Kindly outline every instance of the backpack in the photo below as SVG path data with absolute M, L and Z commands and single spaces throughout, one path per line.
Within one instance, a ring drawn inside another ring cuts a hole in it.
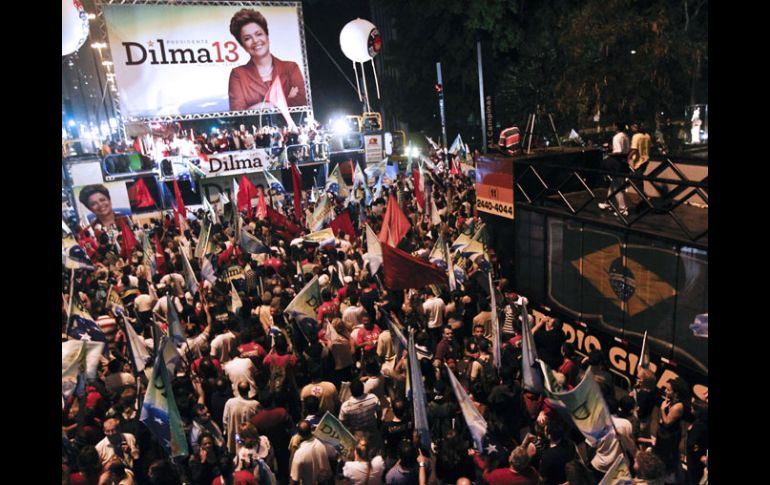
M 270 355 L 272 365 L 270 367 L 270 376 L 269 387 L 272 392 L 276 393 L 287 390 L 289 386 L 287 371 L 288 371 L 288 365 L 278 365 L 273 352 Z
M 457 375 L 458 379 L 465 390 L 470 390 L 471 373 L 473 360 L 468 358 L 464 358 L 457 361 Z
M 476 361 L 482 366 L 482 370 L 480 380 L 483 389 L 485 393 L 489 394 L 489 393 L 493 387 L 499 384 L 499 380 L 497 370 L 489 358 L 488 360 L 477 359 Z
M 256 459 L 257 465 L 254 469 L 254 475 L 260 485 L 277 485 L 278 482 L 274 473 L 264 461 L 264 460 L 258 457 Z

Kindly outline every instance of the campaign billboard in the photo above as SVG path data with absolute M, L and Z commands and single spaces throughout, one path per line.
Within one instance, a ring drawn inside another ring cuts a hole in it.
M 186 2 L 182 4 L 151 4 L 128 4 L 106 3 L 101 5 L 116 82 L 120 107 L 124 118 L 150 120 L 190 119 L 258 114 L 277 111 L 273 103 L 277 91 L 282 91 L 290 112 L 312 111 L 301 6 L 300 2 L 222 2 L 213 6 L 208 2 Z

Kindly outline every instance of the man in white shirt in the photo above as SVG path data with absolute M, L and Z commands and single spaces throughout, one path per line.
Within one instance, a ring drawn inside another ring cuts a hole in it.
M 362 323 L 362 318 L 366 311 L 361 304 L 357 293 L 349 295 L 351 305 L 347 308 L 345 310 L 342 315 L 342 320 L 349 332 Z
M 298 434 L 302 440 L 298 448 L 294 453 L 291 459 L 290 472 L 290 485 L 307 485 L 320 483 L 332 478 L 332 471 L 329 465 L 329 460 L 326 448 L 323 443 L 314 437 L 311 432 L 311 424 L 303 420 L 297 426 Z
M 246 381 L 239 383 L 235 393 L 235 397 L 229 399 L 225 404 L 223 415 L 223 428 L 226 434 L 227 444 L 227 448 L 230 453 L 235 453 L 236 449 L 235 435 L 238 431 L 242 423 L 247 423 L 256 414 L 261 404 L 257 401 L 246 398 L 250 388 Z
M 442 328 L 444 324 L 445 303 L 440 297 L 434 296 L 429 288 L 426 288 L 424 293 L 426 297 L 426 300 L 422 306 L 428 320 L 427 326 L 428 328 L 428 332 L 435 344 L 442 339 Z
M 257 387 L 255 379 L 257 373 L 257 369 L 250 358 L 245 358 L 237 357 L 224 364 L 223 369 L 228 378 L 231 382 L 233 387 L 233 393 L 237 393 L 237 387 L 240 382 L 247 382 L 249 385 L 249 397 L 254 398 L 257 394 Z
M 224 332 L 218 335 L 213 339 L 210 345 L 210 355 L 219 360 L 221 364 L 225 364 L 232 359 L 232 350 L 235 344 L 236 336 L 229 328 Z
M 168 296 L 161 296 L 158 300 L 153 309 L 153 313 L 155 317 L 163 321 L 167 321 L 168 307 Z M 177 313 L 178 315 L 182 313 L 184 309 L 180 299 L 175 296 L 173 299 Z
M 134 435 L 129 433 L 121 433 L 118 428 L 120 422 L 115 418 L 109 418 L 104 423 L 103 430 L 105 436 L 95 447 L 103 466 L 109 463 L 113 458 L 117 456 L 121 457 L 122 461 L 129 466 L 133 466 L 133 461 L 139 459 L 139 450 Z
M 602 162 L 602 169 L 621 175 L 628 173 L 628 164 L 627 160 L 630 149 L 630 142 L 628 137 L 623 130 L 625 125 L 620 122 L 616 122 L 616 132 L 612 141 L 612 152 Z M 607 198 L 609 199 L 613 193 L 616 201 L 616 209 L 624 216 L 628 216 L 628 212 L 622 187 L 625 182 L 625 177 L 612 176 Z M 600 209 L 606 210 L 612 207 L 608 202 L 600 202 L 598 205 Z
M 360 380 L 356 379 L 350 384 L 351 397 L 343 403 L 340 410 L 339 419 L 351 433 L 358 431 L 366 433 L 376 433 L 378 420 L 380 419 L 381 407 L 379 399 L 376 395 L 369 393 L 364 393 L 364 385 Z
M 160 281 L 160 284 L 168 286 L 172 286 L 176 292 L 176 296 L 180 297 L 180 298 L 184 297 L 185 290 L 185 286 L 186 286 L 184 277 L 178 273 L 171 273 L 163 276 Z

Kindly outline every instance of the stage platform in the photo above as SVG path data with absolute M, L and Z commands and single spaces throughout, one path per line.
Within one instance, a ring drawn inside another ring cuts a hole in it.
M 538 206 L 527 205 L 530 210 L 546 209 L 550 212 L 559 212 L 566 216 L 576 217 L 585 221 L 612 227 L 617 229 L 628 230 L 645 234 L 657 238 L 667 239 L 704 248 L 708 248 L 708 208 L 695 206 L 685 203 L 678 206 L 669 213 L 659 213 L 649 211 L 641 217 L 642 212 L 647 206 L 636 193 L 626 193 L 625 198 L 629 213 L 624 222 L 610 210 L 601 210 L 597 204 L 605 199 L 606 189 L 595 189 L 597 198 L 593 200 L 588 192 L 577 192 L 564 194 L 566 201 L 579 212 L 573 215 L 564 200 L 557 194 L 541 198 L 542 205 Z

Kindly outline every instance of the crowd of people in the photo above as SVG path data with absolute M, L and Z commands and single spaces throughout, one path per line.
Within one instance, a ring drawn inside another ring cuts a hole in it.
M 475 210 L 474 182 L 469 177 L 440 169 L 424 171 L 432 180 L 432 197 L 441 223 L 419 209 L 411 174 L 401 174 L 368 205 L 326 192 L 336 214 L 348 213 L 355 233 L 338 232 L 332 243 L 304 239 L 310 231 L 296 216 L 289 193 L 279 208 L 281 219 L 241 211 L 243 229 L 264 243 L 266 250 L 250 254 L 238 242 L 235 200 L 212 222 L 208 243 L 198 240 L 207 212 L 201 209 L 187 227 L 170 217 L 127 229 L 141 241 L 151 241 L 154 271 L 140 243 L 128 252 L 126 227 L 94 225 L 75 234 L 96 269 L 62 270 L 62 340 L 74 339 L 69 293 L 95 321 L 107 344 L 95 379 L 88 379 L 84 389 L 62 398 L 62 484 L 326 484 L 347 482 L 353 484 L 596 484 L 622 453 L 633 463 L 633 483 L 707 483 L 707 403 L 690 399 L 687 385 L 680 378 L 668 382 L 662 396 L 650 371 L 642 368 L 634 392 L 619 397 L 601 350 L 580 358 L 556 318 L 524 310 L 528 302 L 501 273 L 495 257 L 456 260 L 463 277 L 454 290 L 442 285 L 394 291 L 383 284 L 382 267 L 374 272 L 364 223 L 379 234 L 390 194 L 396 194 L 411 227 L 397 247 L 428 262 L 434 242 L 478 233 L 482 223 Z M 539 357 L 554 370 L 566 389 L 576 385 L 590 368 L 613 415 L 614 431 L 590 447 L 576 427 L 542 396 L 522 389 L 522 319 L 528 316 Z M 169 365 L 170 393 L 179 415 L 188 453 L 177 455 L 140 418 L 156 362 Z M 407 355 L 394 332 L 413 333 L 425 391 L 431 446 L 425 446 L 416 429 Z M 448 374 L 451 369 L 488 425 L 485 449 L 475 447 Z M 130 336 L 137 333 L 151 357 L 165 335 L 172 336 L 174 317 L 180 320 L 184 338 L 164 360 L 148 359 L 145 371 L 137 372 Z M 284 310 L 314 277 L 321 289 L 314 318 L 296 318 Z M 354 436 L 355 446 L 346 449 L 319 438 L 317 426 L 329 412 Z M 216 137 L 231 148 L 273 138 L 267 133 L 238 130 Z M 310 202 L 307 189 L 301 196 L 308 215 L 321 201 Z M 499 366 L 493 361 L 495 341 L 501 342 Z M 682 468 L 680 443 L 685 442 L 687 471 Z M 493 311 L 499 315 L 499 336 L 494 336 Z M 199 244 L 205 244 L 203 259 L 192 257 Z M 196 281 L 193 286 L 186 266 L 188 260 Z M 488 284 L 488 270 L 493 274 L 494 290 Z
M 181 156 L 192 158 L 225 152 L 258 149 L 270 149 L 275 157 L 287 147 L 294 145 L 307 145 L 306 156 L 317 155 L 321 149 L 314 146 L 327 142 L 329 135 L 322 125 L 316 122 L 305 122 L 292 128 L 275 126 L 268 124 L 248 127 L 242 123 L 238 128 L 228 127 L 217 128 L 209 133 L 193 129 L 171 128 L 155 131 L 147 136 L 135 137 L 132 144 L 128 144 L 123 141 L 104 140 L 98 154 L 102 158 L 108 155 L 135 152 L 143 154 L 150 159 L 159 161 L 166 157 Z

